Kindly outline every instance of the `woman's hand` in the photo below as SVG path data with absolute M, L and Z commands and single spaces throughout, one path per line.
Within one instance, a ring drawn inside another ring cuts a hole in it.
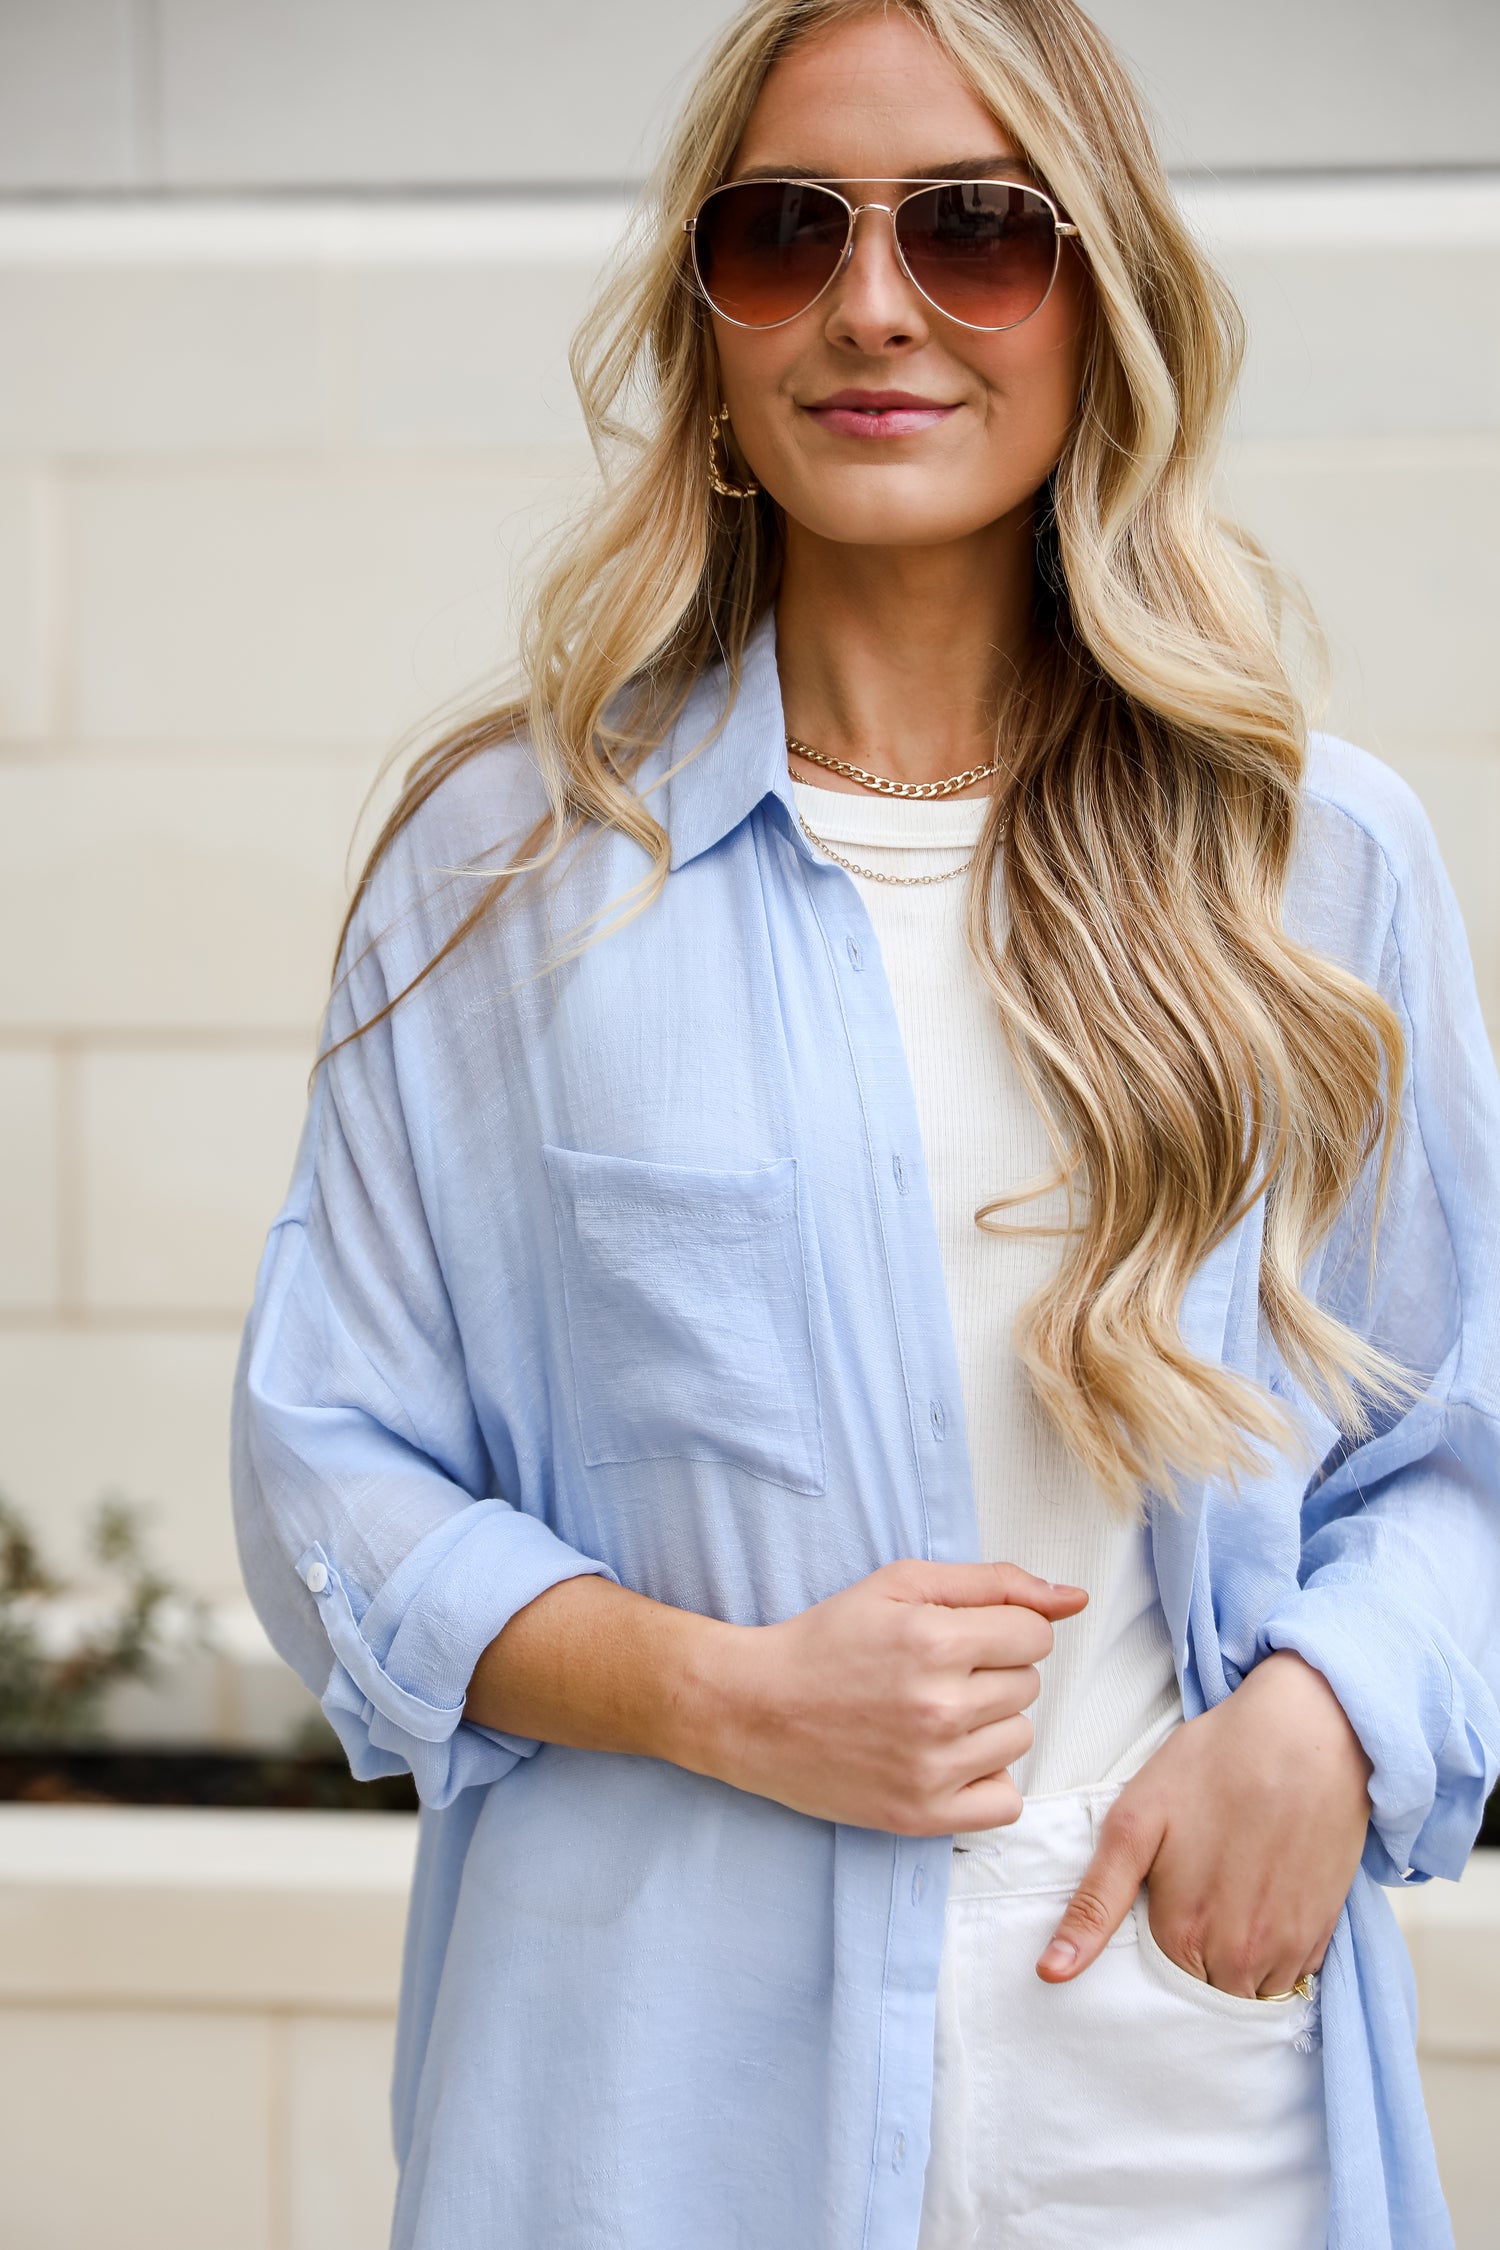
M 1089 1598 L 1081 1588 L 1055 1586 L 1009 1564 L 890 1563 L 809 1609 L 771 1626 L 736 1629 L 733 1643 L 713 1646 L 711 1674 L 687 1701 L 703 1730 L 698 1744 L 675 1747 L 676 1760 L 817 1817 L 914 1836 L 1005 1825 L 1017 1818 L 1022 1802 L 1006 1768 L 1032 1745 L 1032 1726 L 1023 1714 L 1039 1692 L 1038 1665 L 1053 1647 L 1052 1622 L 1079 1612 Z
M 1360 1860 L 1368 1824 L 1370 1763 L 1328 1682 L 1297 1655 L 1284 1650 L 1264 1658 L 1221 1705 L 1182 1726 L 1122 1790 L 1106 1817 L 1098 1848 L 1037 1968 L 1044 1981 L 1062 1982 L 1078 1975 L 1097 1957 L 1148 1880 L 1150 1930 L 1163 1951 L 1188 1972 L 1223 1990 L 1246 1996 L 1287 1992 L 1304 1972 L 1319 1969 Z

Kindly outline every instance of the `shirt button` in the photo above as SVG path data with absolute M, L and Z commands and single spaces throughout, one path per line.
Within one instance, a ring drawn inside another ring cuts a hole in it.
M 898 1153 L 893 1155 L 892 1162 L 893 1174 L 899 1194 L 905 1195 L 908 1191 L 908 1180 L 902 1156 Z
M 308 1566 L 305 1575 L 305 1582 L 310 1592 L 317 1595 L 325 1590 L 329 1581 L 329 1574 L 325 1565 L 319 1561 L 315 1561 Z
M 945 1435 L 945 1413 L 941 1402 L 935 1399 L 930 1404 L 931 1425 L 935 1439 L 942 1441 Z
M 904 2132 L 898 2131 L 894 2137 L 893 2146 L 893 2169 L 900 2169 L 906 2150 L 906 2139 Z
M 862 971 L 863 965 L 862 947 L 859 942 L 853 935 L 846 937 L 846 945 L 850 961 L 856 971 Z
M 925 1869 L 919 1865 L 915 1870 L 912 1878 L 911 1893 L 913 1904 L 919 1904 L 925 1888 Z

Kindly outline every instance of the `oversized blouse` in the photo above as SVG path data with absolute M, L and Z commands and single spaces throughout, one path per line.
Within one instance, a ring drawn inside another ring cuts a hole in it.
M 474 1662 L 518 1608 L 569 1575 L 596 1571 L 660 1600 L 747 1625 L 785 1619 L 898 1556 L 974 1560 L 979 1551 L 954 1344 L 911 1084 L 879 952 L 853 879 L 811 849 L 792 817 L 772 619 L 753 633 L 738 685 L 710 670 L 638 780 L 671 839 L 670 875 L 643 912 L 621 912 L 649 865 L 633 840 L 599 832 L 544 881 L 523 880 L 396 1010 L 318 1069 L 292 1183 L 265 1250 L 236 1378 L 232 1484 L 245 1580 L 274 1644 L 320 1698 L 360 1778 L 411 1770 L 423 1805 L 403 1971 L 393 2108 L 400 2175 L 392 2250 L 766 2250 L 914 2250 L 931 2111 L 935 1999 L 952 1842 L 827 1822 L 656 1759 L 538 1744 L 462 1717 Z M 1334 2250 L 1435 2250 L 1451 2244 L 1414 2062 L 1413 1978 L 1382 1885 L 1460 1876 L 1500 1763 L 1500 1098 L 1460 916 L 1425 816 L 1404 784 L 1357 748 L 1314 739 L 1284 913 L 1289 931 L 1377 987 L 1399 1013 L 1410 1051 L 1385 1216 L 1372 1259 L 1369 1183 L 1354 1196 L 1305 1277 L 1318 1300 L 1419 1373 L 1420 1395 L 1355 1444 L 1298 1392 L 1257 1309 L 1263 1206 L 1252 1207 L 1198 1267 L 1180 1317 L 1186 1345 L 1286 1398 L 1308 1435 L 1239 1481 L 1188 1479 L 1150 1504 L 1151 1553 L 1189 1718 L 1220 1701 L 1270 1649 L 1292 1648 L 1327 1676 L 1373 1764 L 1368 1843 L 1321 1976 Z M 546 807 L 525 742 L 479 755 L 449 777 L 389 850 L 355 920 L 324 1041 L 362 1024 L 430 960 Z

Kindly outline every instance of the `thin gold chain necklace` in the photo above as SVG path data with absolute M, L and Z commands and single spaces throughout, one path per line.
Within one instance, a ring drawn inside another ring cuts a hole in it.
M 953 880 L 967 872 L 973 863 L 972 855 L 957 867 L 939 873 L 916 876 L 899 876 L 858 864 L 843 857 L 826 841 L 809 828 L 806 821 L 798 810 L 797 817 L 804 834 L 817 850 L 851 874 L 874 882 L 905 887 L 933 885 Z
M 788 734 L 786 740 L 788 751 L 877 793 L 907 800 L 928 800 L 946 797 L 981 780 L 993 777 L 1001 769 L 998 761 L 978 766 L 939 781 L 923 783 L 902 782 L 874 774 L 815 749 Z

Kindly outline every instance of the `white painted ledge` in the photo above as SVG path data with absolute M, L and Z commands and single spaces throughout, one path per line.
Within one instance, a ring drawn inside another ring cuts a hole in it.
M 12 1805 L 0 1807 L 0 2003 L 129 1999 L 149 2004 L 389 2010 L 395 2005 L 401 1935 L 417 1840 L 413 1815 Z M 1417 1968 L 1423 2055 L 1500 2060 L 1500 1853 L 1476 1853 L 1461 1884 L 1432 1883 L 1389 1894 Z
M 268 265 L 489 264 L 535 266 L 602 261 L 621 235 L 629 206 L 621 195 L 535 195 L 498 198 L 447 196 L 372 199 L 325 197 L 186 197 L 163 201 L 108 197 L 55 203 L 0 202 L 0 266 L 238 267 Z
M 1202 235 L 1219 249 L 1279 250 L 1300 253 L 1352 249 L 1430 252 L 1500 243 L 1500 174 L 1481 172 L 1470 175 L 1416 174 L 1216 181 L 1199 176 L 1176 184 L 1179 206 Z
M 403 1926 L 417 1827 L 410 1816 L 8 1805 L 0 1813 L 0 2196 L 28 2245 L 107 2241 L 121 2250 L 203 2250 L 205 2214 L 213 2211 L 215 2250 L 371 2250 L 387 2233 L 393 2180 L 386 2113 Z M 1460 2250 L 1491 2250 L 1495 2240 L 1489 2150 L 1500 2105 L 1500 1854 L 1479 1854 L 1458 1886 L 1434 1883 L 1391 1895 L 1417 1967 L 1424 2086 Z M 78 2167 L 77 2148 L 93 2150 L 96 2162 Z
M 0 1805 L 0 2006 L 89 2004 L 387 2014 L 395 2008 L 404 1918 L 415 1850 L 417 1819 L 409 1815 Z
M 0 201 L 0 266 L 177 266 L 484 264 L 533 266 L 602 261 L 619 241 L 632 203 L 620 193 L 554 194 L 539 191 L 499 196 L 182 196 L 161 200 L 104 195 L 56 202 Z M 1500 172 L 1213 179 L 1198 175 L 1174 183 L 1179 204 L 1197 229 L 1218 248 L 1303 253 L 1345 249 L 1428 252 L 1500 243 Z

